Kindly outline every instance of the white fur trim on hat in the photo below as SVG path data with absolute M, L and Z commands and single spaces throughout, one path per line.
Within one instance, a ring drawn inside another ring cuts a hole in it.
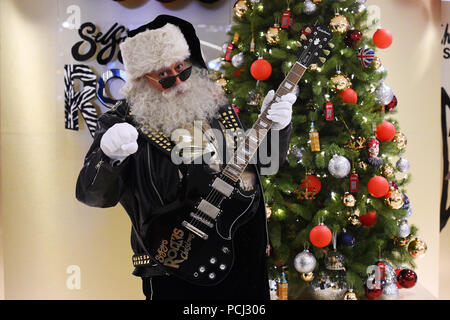
M 190 52 L 189 47 L 180 29 L 174 25 L 169 23 L 159 29 L 149 30 L 145 31 L 125 40 L 120 46 L 123 62 L 128 79 L 132 80 L 136 79 L 145 74 L 169 66 L 178 61 L 184 60 L 190 56 Z

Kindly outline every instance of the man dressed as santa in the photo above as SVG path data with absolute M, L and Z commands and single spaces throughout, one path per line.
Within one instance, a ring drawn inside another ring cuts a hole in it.
M 277 167 L 285 162 L 290 140 L 292 107 L 296 99 L 295 95 L 290 93 L 273 103 L 269 109 L 267 116 L 273 123 L 263 143 L 271 150 L 270 163 L 261 161 L 262 157 L 247 166 L 239 179 L 239 188 L 246 192 L 254 192 L 256 201 L 252 208 L 251 218 L 233 233 L 234 249 L 234 262 L 224 280 L 212 286 L 198 285 L 168 272 L 148 251 L 148 230 L 154 216 L 177 202 L 186 183 L 195 184 L 198 178 L 186 174 L 190 165 L 196 165 L 206 154 L 211 155 L 202 165 L 207 166 L 214 172 L 218 172 L 227 164 L 226 153 L 237 148 L 235 144 L 240 138 L 238 132 L 244 130 L 235 111 L 229 104 L 222 90 L 210 77 L 201 54 L 200 43 L 193 26 L 187 21 L 171 16 L 161 15 L 148 24 L 130 32 L 128 37 L 121 45 L 121 52 L 127 77 L 127 81 L 122 89 L 125 99 L 100 117 L 93 142 L 87 154 L 76 184 L 76 198 L 89 206 L 105 208 L 115 206 L 119 201 L 131 219 L 131 244 L 134 254 L 132 261 L 135 268 L 132 274 L 142 278 L 143 292 L 148 300 L 182 300 L 269 299 L 269 286 L 266 262 L 268 242 L 268 234 L 263 190 L 260 180 L 261 169 L 268 166 Z M 273 90 L 267 94 L 262 106 L 261 113 L 272 101 L 275 95 Z M 202 139 L 194 139 L 199 132 Z

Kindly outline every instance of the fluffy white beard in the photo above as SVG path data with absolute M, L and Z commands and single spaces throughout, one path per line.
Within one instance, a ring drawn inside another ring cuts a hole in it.
M 142 78 L 127 82 L 120 92 L 127 98 L 132 113 L 140 126 L 146 124 L 151 128 L 163 131 L 164 134 L 170 137 L 172 132 L 176 129 L 185 127 L 186 124 L 195 122 L 193 120 L 203 120 L 208 121 L 216 115 L 219 107 L 227 103 L 227 100 L 221 88 L 217 86 L 207 74 L 199 68 L 193 66 L 191 77 L 187 80 L 176 86 L 166 92 L 161 92 L 150 86 L 145 78 Z

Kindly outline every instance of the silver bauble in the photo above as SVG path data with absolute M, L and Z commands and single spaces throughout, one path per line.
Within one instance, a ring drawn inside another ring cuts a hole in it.
M 399 225 L 398 235 L 399 237 L 404 238 L 408 237 L 410 234 L 410 227 L 406 221 L 404 220 L 402 220 Z
M 317 5 L 311 1 L 310 0 L 306 0 L 304 4 L 304 13 L 308 15 L 310 15 L 314 13 L 317 9 Z
M 232 62 L 231 60 L 232 65 L 236 68 L 241 68 L 244 63 L 244 54 L 245 53 L 241 52 L 232 57 Z
M 409 161 L 405 158 L 402 157 L 397 161 L 396 166 L 399 172 L 405 173 L 409 171 L 410 165 Z
M 379 104 L 384 105 L 386 105 L 390 103 L 393 99 L 394 95 L 393 90 L 383 82 L 376 88 L 375 93 L 376 100 Z
M 380 299 L 383 300 L 395 300 L 398 298 L 399 294 L 399 290 L 395 282 L 391 283 L 386 283 L 383 287 L 382 295 L 381 295 Z
M 301 252 L 295 256 L 294 261 L 294 266 L 296 270 L 300 273 L 308 273 L 313 272 L 316 266 L 316 259 L 313 254 L 308 251 L 309 250 L 303 250 L 305 251 Z
M 348 159 L 342 156 L 334 155 L 332 159 L 330 161 L 328 165 L 328 169 L 331 175 L 332 175 L 337 178 L 343 178 L 347 176 L 350 172 L 351 168 L 351 165 Z

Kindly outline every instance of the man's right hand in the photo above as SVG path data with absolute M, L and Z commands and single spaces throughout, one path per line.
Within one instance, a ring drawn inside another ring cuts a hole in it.
M 138 150 L 137 137 L 138 139 L 138 132 L 135 127 L 125 122 L 123 123 L 118 123 L 114 125 L 105 132 L 101 139 L 100 143 L 100 147 L 104 154 L 108 156 L 110 159 L 123 161 L 125 158 L 134 153 Z

